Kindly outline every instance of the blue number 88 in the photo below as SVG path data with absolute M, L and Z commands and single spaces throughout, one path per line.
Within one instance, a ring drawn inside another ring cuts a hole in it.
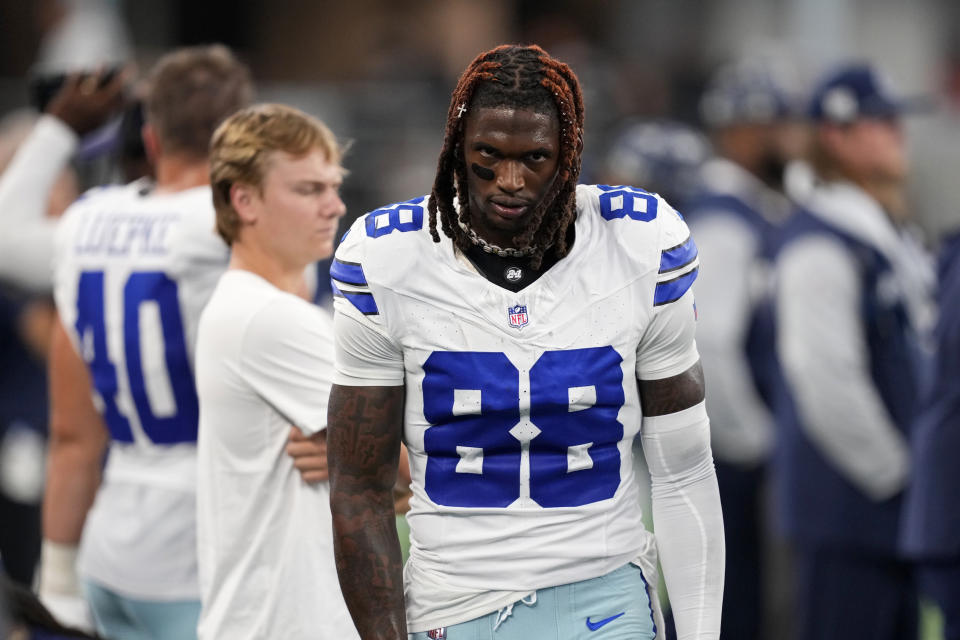
M 433 352 L 425 362 L 423 388 L 424 416 L 431 425 L 424 434 L 424 448 L 428 456 L 424 487 L 431 500 L 440 505 L 468 507 L 506 507 L 520 497 L 521 442 L 510 432 L 519 421 L 519 371 L 502 352 Z M 539 431 L 529 444 L 530 497 L 543 507 L 572 507 L 612 498 L 620 483 L 620 463 L 618 444 L 623 437 L 623 427 L 616 417 L 624 402 L 622 358 L 611 346 L 544 353 L 530 370 L 530 420 Z

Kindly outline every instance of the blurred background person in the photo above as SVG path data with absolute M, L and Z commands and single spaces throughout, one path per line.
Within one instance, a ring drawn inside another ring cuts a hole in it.
M 100 633 L 109 638 L 195 638 L 200 605 L 196 552 L 196 448 L 198 409 L 191 361 L 198 317 L 228 259 L 228 247 L 214 232 L 207 152 L 214 127 L 252 99 L 250 72 L 226 47 L 217 45 L 176 50 L 161 58 L 150 73 L 143 138 L 157 177 L 91 191 L 66 212 L 55 239 L 54 291 L 59 317 L 53 332 L 50 361 L 51 431 L 44 510 L 40 596 L 63 621 L 84 625 L 84 595 Z
M 679 121 L 668 119 L 628 121 L 614 133 L 597 177 L 600 183 L 611 185 L 625 185 L 634 186 L 662 196 L 675 208 L 684 213 L 698 186 L 698 175 L 704 163 L 711 155 L 710 143 L 698 129 Z
M 0 122 L 0 364 L 0 522 L 0 554 L 10 578 L 22 584 L 31 585 L 40 551 L 40 505 L 43 488 L 43 463 L 47 432 L 47 402 L 45 364 L 55 313 L 49 294 L 51 281 L 50 264 L 54 231 L 59 215 L 78 195 L 78 177 L 68 162 L 79 134 L 103 122 L 116 108 L 120 89 L 115 85 L 82 96 L 78 91 L 79 75 L 73 76 L 51 102 L 47 113 L 38 118 L 25 109 L 9 115 Z
M 713 142 L 715 156 L 702 167 L 697 195 L 683 209 L 704 265 L 697 294 L 699 316 L 697 342 L 702 352 L 712 443 L 722 501 L 727 549 L 727 567 L 721 638 L 755 640 L 761 636 L 766 587 L 763 578 L 763 559 L 771 544 L 764 490 L 774 431 L 774 420 L 771 409 L 779 369 L 774 352 L 773 293 L 770 275 L 776 234 L 788 218 L 792 207 L 784 192 L 784 172 L 788 162 L 799 153 L 796 130 L 797 102 L 788 69 L 779 69 L 772 60 L 749 58 L 723 65 L 714 74 L 701 99 L 701 116 Z
M 779 502 L 786 529 L 796 549 L 798 637 L 822 640 L 864 638 L 877 640 L 916 637 L 918 596 L 911 570 L 897 549 L 902 494 L 910 468 L 908 428 L 919 409 L 919 372 L 924 362 L 919 337 L 930 327 L 932 272 L 926 255 L 904 228 L 909 216 L 903 192 L 908 166 L 901 117 L 913 104 L 894 97 L 874 68 L 853 63 L 828 73 L 814 90 L 808 114 L 815 123 L 810 158 L 817 182 L 785 229 L 777 258 L 777 345 L 793 405 L 783 399 L 775 473 L 779 484 Z
M 51 267 L 54 235 L 58 216 L 77 197 L 77 178 L 70 164 L 82 137 L 95 131 L 121 110 L 126 75 L 119 73 L 89 71 L 72 73 L 63 77 L 63 85 L 44 106 L 44 112 L 37 121 L 0 178 L 0 278 L 28 290 L 48 293 L 51 288 Z
M 934 336 L 934 356 L 927 387 L 923 391 L 923 407 L 911 435 L 913 460 L 910 486 L 907 493 L 902 521 L 903 547 L 907 554 L 917 561 L 919 585 L 922 593 L 932 599 L 941 609 L 944 619 L 944 637 L 948 640 L 960 640 L 960 498 L 960 466 L 956 461 L 956 454 L 960 449 L 960 319 L 960 229 L 955 229 L 941 243 L 938 274 L 938 290 L 939 316 Z

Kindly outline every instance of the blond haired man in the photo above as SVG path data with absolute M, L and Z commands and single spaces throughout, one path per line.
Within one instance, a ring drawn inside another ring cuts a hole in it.
M 211 145 L 211 177 L 218 232 L 233 249 L 229 268 L 220 280 L 200 320 L 196 357 L 200 412 L 198 510 L 198 539 L 202 600 L 200 638 L 348 638 L 357 636 L 339 589 L 334 561 L 328 483 L 308 485 L 299 478 L 292 460 L 283 454 L 291 422 L 313 440 L 325 440 L 326 404 L 333 372 L 332 320 L 324 312 L 297 296 L 306 266 L 332 253 L 339 219 L 346 211 L 337 191 L 342 181 L 341 149 L 326 125 L 292 108 L 279 105 L 260 105 L 240 111 L 218 128 Z

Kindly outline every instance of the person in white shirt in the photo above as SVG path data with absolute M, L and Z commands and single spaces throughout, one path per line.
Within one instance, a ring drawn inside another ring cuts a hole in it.
M 64 214 L 55 238 L 54 292 L 59 316 L 50 353 L 51 439 L 44 506 L 40 597 L 58 617 L 76 626 L 87 623 L 81 585 L 100 633 L 106 637 L 184 640 L 195 637 L 200 608 L 196 550 L 196 449 L 198 410 L 193 374 L 193 353 L 199 315 L 229 259 L 229 247 L 215 234 L 207 155 L 209 140 L 217 124 L 250 101 L 252 87 L 248 70 L 222 45 L 177 50 L 163 57 L 152 70 L 146 104 L 145 144 L 157 178 L 90 190 Z M 305 443 L 290 443 L 301 454 Z
M 211 180 L 219 234 L 233 248 L 229 269 L 224 273 L 200 319 L 196 355 L 200 419 L 198 449 L 198 542 L 202 606 L 198 636 L 207 639 L 282 638 L 289 639 L 358 637 L 336 580 L 328 483 L 305 484 L 284 451 L 291 422 L 313 441 L 325 442 L 328 397 L 333 374 L 333 327 L 329 314 L 297 296 L 306 266 L 332 254 L 339 219 L 346 211 L 338 192 L 342 179 L 341 150 L 329 129 L 317 120 L 288 106 L 269 104 L 246 108 L 228 119 L 215 133 L 211 147 Z

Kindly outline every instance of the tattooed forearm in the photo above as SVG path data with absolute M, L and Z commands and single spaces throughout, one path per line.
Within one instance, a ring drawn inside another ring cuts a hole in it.
M 403 594 L 401 553 L 395 524 L 393 494 L 401 441 L 404 394 L 404 387 L 348 387 L 333 385 L 328 412 L 328 449 L 336 563 L 341 590 L 362 639 L 407 640 Z
M 657 380 L 639 380 L 639 389 L 643 416 L 656 416 L 677 412 L 695 405 L 704 400 L 704 387 L 703 374 L 700 361 L 681 374 L 668 378 Z

